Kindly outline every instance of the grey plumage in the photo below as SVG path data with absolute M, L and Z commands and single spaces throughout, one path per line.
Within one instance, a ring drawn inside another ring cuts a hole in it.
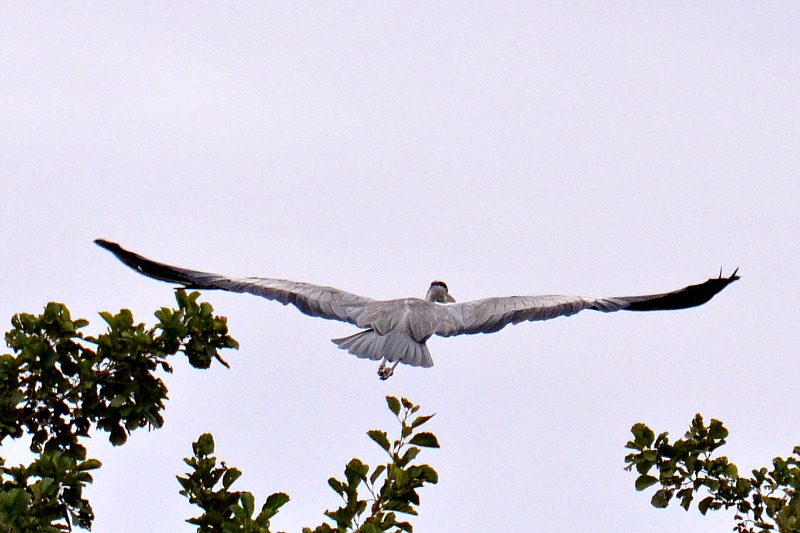
M 697 306 L 706 302 L 732 282 L 738 280 L 737 269 L 730 277 L 719 277 L 672 292 L 650 295 L 598 298 L 575 296 L 519 296 L 490 298 L 456 304 L 445 283 L 436 280 L 431 284 L 425 299 L 413 298 L 378 301 L 330 287 L 273 278 L 235 278 L 159 263 L 124 249 L 115 243 L 99 239 L 95 243 L 108 250 L 129 267 L 148 277 L 179 284 L 188 289 L 216 289 L 257 295 L 286 305 L 291 304 L 307 315 L 346 322 L 364 329 L 353 335 L 332 340 L 335 344 L 360 358 L 383 361 L 378 371 L 382 379 L 388 379 L 399 362 L 413 366 L 429 367 L 434 364 L 425 342 L 433 335 L 446 337 L 463 334 L 493 333 L 510 324 L 551 319 L 560 316 L 569 316 L 586 309 L 607 312 L 623 310 L 644 311 L 681 309 Z

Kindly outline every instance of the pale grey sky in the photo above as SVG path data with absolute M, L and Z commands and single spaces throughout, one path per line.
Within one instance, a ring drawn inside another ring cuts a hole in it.
M 297 532 L 340 503 L 325 481 L 355 455 L 372 464 L 382 457 L 364 432 L 393 426 L 383 396 L 404 395 L 438 415 L 430 424 L 443 448 L 421 456 L 440 472 L 440 485 L 424 489 L 415 531 L 709 532 L 731 530 L 731 515 L 702 518 L 696 510 L 654 510 L 622 466 L 630 425 L 641 420 L 678 438 L 696 412 L 723 420 L 733 433 L 724 452 L 746 472 L 800 445 L 800 361 L 797 344 L 800 100 L 800 5 L 796 2 L 72 2 L 0 2 L 0 316 L 6 327 L 13 312 L 38 312 L 48 300 L 61 301 L 100 328 L 96 311 L 126 307 L 152 325 L 152 311 L 174 301 L 171 287 L 136 275 L 91 242 L 101 236 L 156 259 L 220 273 L 288 278 L 329 285 L 376 298 L 422 296 L 431 280 L 443 278 L 460 301 L 496 295 L 556 293 L 607 296 L 666 291 L 741 267 L 742 280 L 701 308 L 671 313 L 593 314 L 507 328 L 497 334 L 430 340 L 433 369 L 402 368 L 386 383 L 376 379 L 376 367 L 338 350 L 328 339 L 354 333 L 352 326 L 315 319 L 255 297 L 208 292 L 204 296 L 229 322 L 242 350 L 227 355 L 233 369 L 192 370 L 181 362 L 166 380 L 171 394 L 162 431 L 136 433 L 125 447 L 113 449 L 100 436 L 89 447 L 104 463 L 90 492 L 99 533 L 193 531 L 183 520 L 198 513 L 179 496 L 175 477 L 198 434 L 213 431 L 221 458 L 245 471 L 238 485 L 262 498 L 279 489 L 293 498 L 273 522 L 277 529 Z

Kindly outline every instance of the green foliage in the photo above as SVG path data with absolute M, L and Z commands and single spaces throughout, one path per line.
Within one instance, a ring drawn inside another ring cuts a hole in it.
M 101 467 L 100 461 L 93 459 L 81 461 L 58 450 L 42 452 L 32 464 L 3 469 L 4 476 L 0 498 L 0 527 L 3 531 L 26 532 L 49 532 L 64 531 L 69 523 L 88 529 L 94 517 L 88 501 L 82 497 L 82 490 L 85 485 L 92 482 L 92 477 L 87 471 Z M 0 458 L 0 466 L 4 462 Z
M 270 520 L 278 511 L 280 507 L 289 501 L 289 496 L 283 493 L 276 493 L 269 496 L 257 516 L 253 517 L 255 510 L 255 499 L 251 492 L 230 491 L 231 486 L 242 474 L 238 469 L 228 467 L 223 461 L 217 467 L 217 460 L 213 455 L 215 447 L 213 436 L 207 433 L 200 436 L 197 442 L 193 443 L 193 457 L 184 459 L 193 471 L 185 477 L 177 476 L 182 489 L 180 493 L 188 498 L 191 503 L 200 507 L 205 512 L 199 517 L 188 519 L 188 523 L 198 526 L 198 533 L 269 533 Z M 221 487 L 215 490 L 216 486 L 221 483 Z
M 357 531 L 361 533 L 414 531 L 410 522 L 397 520 L 397 513 L 417 515 L 416 508 L 420 502 L 417 490 L 427 483 L 435 485 L 438 481 L 438 473 L 427 464 L 418 465 L 412 463 L 421 451 L 420 447 L 439 448 L 437 438 L 431 433 L 414 431 L 433 417 L 433 415 L 413 416 L 420 408 L 407 399 L 388 396 L 386 400 L 389 408 L 400 423 L 400 437 L 390 442 L 385 431 L 373 430 L 367 432 L 368 436 L 388 454 L 389 461 L 374 468 L 371 474 L 369 466 L 356 459 L 352 459 L 345 468 L 345 480 L 331 478 L 327 481 L 331 487 L 344 500 L 344 506 L 324 514 L 336 522 L 336 529 L 325 523 L 315 529 L 304 528 L 303 533 L 319 533 Z M 366 499 L 359 496 L 359 488 L 363 483 L 372 498 Z M 363 515 L 369 506 L 370 512 L 359 527 Z
M 12 317 L 12 328 L 4 337 L 13 353 L 0 356 L 0 442 L 29 435 L 35 459 L 31 464 L 7 468 L 0 457 L 0 533 L 49 533 L 69 531 L 75 526 L 90 530 L 94 516 L 91 506 L 83 496 L 83 489 L 94 480 L 89 472 L 101 467 L 100 461 L 88 458 L 83 442 L 93 429 L 108 432 L 110 443 L 121 446 L 135 429 L 162 427 L 167 390 L 158 373 L 172 373 L 169 357 L 182 351 L 194 368 L 208 368 L 215 359 L 227 367 L 218 350 L 239 347 L 228 331 L 225 317 L 216 317 L 210 304 L 197 302 L 200 293 L 177 290 L 178 309 L 163 308 L 155 313 L 159 321 L 152 329 L 135 322 L 129 309 L 116 314 L 100 312 L 108 330 L 96 337 L 84 335 L 88 320 L 73 320 L 64 304 L 49 303 L 40 316 L 24 313 Z M 306 533 L 359 531 L 363 533 L 413 531 L 410 523 L 397 520 L 397 513 L 417 515 L 418 488 L 438 481 L 438 474 L 428 465 L 413 463 L 422 447 L 439 447 L 435 435 L 417 430 L 433 416 L 414 416 L 420 408 L 406 399 L 387 397 L 387 405 L 400 423 L 400 438 L 390 441 L 385 431 L 374 430 L 367 433 L 388 455 L 390 461 L 373 469 L 354 458 L 345 466 L 345 480 L 329 479 L 329 485 L 344 499 L 344 506 L 325 513 L 336 525 L 325 523 Z M 179 479 L 182 494 L 204 511 L 201 516 L 187 520 L 202 533 L 269 533 L 272 518 L 290 498 L 281 492 L 270 495 L 257 513 L 252 493 L 230 490 L 242 473 L 215 459 L 213 435 L 204 434 L 193 445 L 193 457 L 184 460 L 192 471 Z M 369 500 L 358 493 L 366 486 Z
M 697 414 L 685 436 L 671 444 L 666 431 L 657 435 L 642 422 L 632 426 L 633 439 L 625 446 L 634 451 L 626 456 L 626 470 L 635 470 L 638 474 L 634 487 L 640 492 L 659 483 L 660 487 L 651 498 L 653 507 L 666 508 L 673 499 L 677 499 L 682 507 L 688 511 L 697 492 L 703 489 L 709 494 L 696 504 L 703 516 L 710 510 L 735 508 L 737 524 L 733 530 L 740 533 L 769 532 L 777 528 L 780 533 L 800 533 L 800 446 L 794 447 L 793 456 L 786 459 L 774 458 L 772 471 L 765 468 L 752 471 L 752 477 L 740 477 L 737 467 L 724 456 L 712 457 L 714 451 L 725 444 L 728 431 L 720 421 L 712 419 L 707 427 L 701 415 Z
M 49 303 L 40 315 L 21 313 L 12 318 L 12 328 L 4 337 L 13 354 L 0 355 L 0 445 L 7 437 L 19 438 L 26 434 L 31 436 L 30 450 L 39 456 L 30 465 L 3 469 L 0 497 L 0 531 L 35 532 L 69 530 L 72 524 L 89 529 L 93 518 L 91 507 L 82 496 L 82 488 L 93 480 L 87 471 L 100 467 L 100 461 L 86 458 L 86 450 L 80 439 L 88 437 L 92 428 L 107 432 L 113 445 L 123 445 L 132 431 L 143 427 L 158 428 L 163 425 L 162 413 L 168 390 L 156 372 L 172 372 L 168 357 L 182 351 L 194 367 L 208 368 L 214 358 L 227 365 L 219 356 L 218 349 L 238 347 L 237 342 L 227 334 L 226 318 L 214 316 L 210 304 L 197 302 L 200 293 L 180 290 L 176 292 L 178 310 L 163 308 L 155 314 L 160 322 L 148 329 L 144 324 L 136 324 L 130 311 L 124 309 L 115 315 L 107 312 L 99 313 L 108 326 L 106 332 L 96 337 L 84 335 L 82 331 L 89 323 L 84 319 L 73 320 L 64 304 Z
M 416 515 L 414 507 L 420 504 L 417 490 L 427 483 L 437 483 L 438 475 L 430 466 L 413 464 L 422 447 L 438 447 L 437 438 L 431 433 L 415 433 L 415 429 L 429 420 L 433 415 L 412 417 L 420 408 L 407 400 L 387 397 L 388 406 L 400 423 L 400 437 L 390 442 L 385 431 L 372 430 L 367 433 L 389 456 L 389 462 L 376 466 L 370 474 L 370 467 L 355 457 L 345 467 L 343 480 L 330 478 L 327 483 L 343 500 L 343 506 L 325 513 L 336 525 L 324 523 L 314 529 L 304 528 L 303 533 L 342 533 L 350 531 L 364 533 L 413 531 L 411 523 L 398 520 L 397 513 Z M 231 491 L 231 485 L 242 475 L 239 470 L 229 467 L 212 456 L 214 449 L 213 436 L 204 433 L 193 445 L 194 456 L 184 460 L 193 471 L 178 479 L 182 487 L 181 493 L 204 511 L 202 515 L 187 521 L 198 526 L 198 533 L 270 533 L 270 520 L 289 499 L 285 493 L 275 493 L 268 497 L 259 514 L 254 517 L 255 507 L 253 494 L 247 492 Z M 362 487 L 366 487 L 369 497 L 359 494 Z

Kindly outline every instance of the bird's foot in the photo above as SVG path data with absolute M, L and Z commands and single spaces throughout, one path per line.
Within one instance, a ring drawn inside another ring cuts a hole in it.
M 400 361 L 395 361 L 393 365 L 389 368 L 386 364 L 387 360 L 384 359 L 378 369 L 377 373 L 380 379 L 384 381 L 388 379 L 393 375 L 395 367 L 397 366 Z

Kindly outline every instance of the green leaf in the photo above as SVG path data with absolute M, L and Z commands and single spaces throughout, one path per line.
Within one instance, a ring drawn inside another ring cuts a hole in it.
M 411 425 L 412 428 L 416 428 L 422 425 L 435 416 L 434 414 L 430 415 L 424 416 L 419 416 L 415 418 Z
M 439 448 L 440 446 L 436 437 L 433 433 L 426 432 L 422 432 L 415 435 L 409 442 L 411 444 L 423 447 L 435 448 Z
M 366 479 L 366 476 L 370 468 L 358 459 L 354 458 L 345 466 L 345 476 L 350 486 L 357 486 L 360 481 Z
M 723 425 L 719 420 L 712 419 L 710 424 L 709 431 L 709 435 L 712 439 L 716 440 L 720 440 L 725 438 L 729 435 L 729 431 Z
M 215 449 L 215 445 L 213 435 L 209 433 L 203 433 L 193 445 L 193 450 L 195 455 L 199 457 L 211 455 Z
M 333 477 L 332 477 L 327 480 L 329 485 L 338 495 L 344 495 L 345 491 L 345 487 L 343 483 L 339 480 Z
M 223 477 L 223 489 L 228 490 L 232 485 L 242 474 L 242 472 L 236 468 L 229 468 L 225 473 Z
M 262 509 L 262 514 L 264 511 L 268 511 L 270 517 L 277 513 L 280 507 L 284 505 L 290 500 L 290 496 L 285 493 L 279 492 L 270 495 L 267 499 Z
M 128 435 L 124 428 L 120 425 L 112 426 L 109 436 L 109 440 L 113 446 L 120 446 L 126 443 Z
M 390 396 L 386 396 L 387 405 L 392 413 L 397 416 L 399 415 L 401 407 L 400 402 L 396 397 Z
M 642 449 L 649 447 L 653 442 L 655 438 L 655 435 L 652 429 L 642 423 L 636 423 L 631 429 L 632 435 L 633 433 L 635 443 Z
M 691 488 L 686 488 L 677 492 L 677 497 L 680 498 L 680 506 L 688 511 L 689 508 L 693 499 L 693 492 Z
M 6 494 L 6 506 L 12 516 L 14 515 L 21 516 L 30 505 L 30 496 L 27 491 L 17 488 L 11 488 Z
M 101 311 L 103 312 L 99 312 L 99 314 L 104 321 L 110 326 L 113 326 L 115 322 L 113 314 L 107 311 Z
M 387 435 L 385 431 L 375 430 L 371 430 L 367 432 L 368 436 L 386 451 L 388 452 L 391 448 Z
M 664 489 L 660 489 L 655 493 L 651 499 L 651 506 L 658 508 L 665 508 L 667 507 L 672 496 L 671 491 Z
M 370 476 L 370 481 L 373 485 L 374 484 L 380 475 L 386 470 L 386 466 L 384 465 L 378 465 Z
M 709 507 L 714 500 L 714 496 L 709 496 L 701 500 L 698 504 L 698 509 L 701 513 L 701 514 L 705 515 L 709 509 Z
M 421 465 L 418 467 L 416 467 L 419 473 L 418 479 L 433 484 L 438 484 L 438 474 L 433 468 L 428 465 Z
M 420 452 L 420 448 L 414 446 L 410 446 L 403 455 L 397 462 L 402 466 L 404 466 L 408 464 L 416 458 Z
M 238 494 L 246 517 L 251 518 L 255 509 L 255 500 L 253 494 L 249 492 L 242 492 Z
M 642 491 L 648 488 L 653 485 L 657 484 L 659 480 L 656 477 L 648 475 L 640 475 L 635 482 L 635 487 L 637 491 Z
M 412 525 L 408 522 L 396 522 L 395 525 L 399 530 L 404 531 L 408 533 L 412 533 L 413 529 Z

